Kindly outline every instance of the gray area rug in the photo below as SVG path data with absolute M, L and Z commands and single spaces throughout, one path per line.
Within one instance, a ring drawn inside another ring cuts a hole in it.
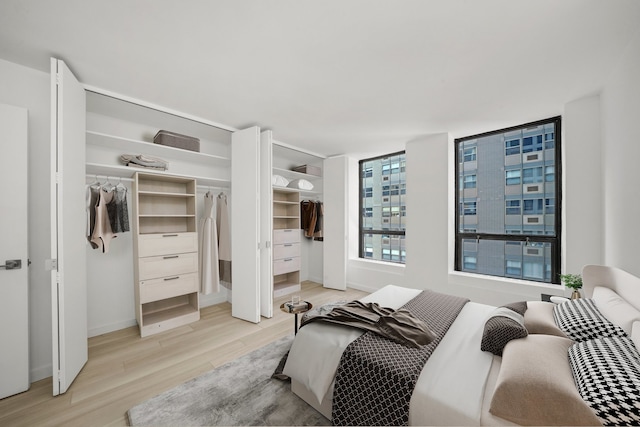
M 129 424 L 133 426 L 202 426 L 273 425 L 289 426 L 298 425 L 330 425 L 330 421 L 290 391 L 290 382 L 270 378 L 280 361 L 290 348 L 293 337 L 289 336 L 276 341 L 163 393 L 128 410 Z

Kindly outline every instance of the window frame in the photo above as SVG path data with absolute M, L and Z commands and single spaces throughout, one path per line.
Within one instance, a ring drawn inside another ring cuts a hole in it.
M 390 153 L 374 157 L 359 160 L 359 166 L 358 170 L 359 174 L 359 213 L 358 217 L 359 223 L 359 232 L 358 255 L 360 259 L 367 260 L 372 260 L 394 264 L 406 265 L 406 254 L 405 250 L 401 251 L 400 256 L 400 261 L 396 261 L 384 259 L 377 260 L 371 257 L 366 257 L 364 245 L 364 240 L 363 236 L 367 234 L 375 234 L 406 237 L 406 230 L 372 229 L 363 229 L 363 200 L 364 196 L 363 179 L 363 163 L 371 161 L 399 155 L 405 155 L 405 161 L 397 163 L 397 173 L 406 172 L 406 150 L 396 152 Z M 403 186 L 398 187 L 399 195 L 406 195 L 406 180 Z M 397 214 L 402 217 L 406 215 L 406 208 L 404 209 L 400 206 Z M 392 185 L 381 180 L 381 188 L 385 185 Z M 388 173 L 381 176 L 388 176 L 392 173 Z M 391 164 L 388 170 L 391 171 Z M 371 188 L 373 194 L 373 186 Z M 405 251 L 405 255 L 401 254 Z M 392 259 L 393 255 L 390 254 Z
M 555 186 L 554 216 L 555 236 L 535 234 L 523 232 L 519 234 L 496 234 L 460 231 L 460 212 L 462 191 L 456 185 L 455 190 L 455 242 L 454 271 L 464 272 L 462 246 L 463 241 L 470 239 L 478 241 L 483 240 L 498 240 L 506 242 L 550 243 L 551 251 L 551 282 L 542 281 L 538 283 L 560 285 L 562 242 L 562 225 L 561 221 L 562 215 L 562 183 L 561 130 L 562 123 L 561 116 L 553 117 L 524 124 L 454 139 L 455 164 L 454 171 L 456 182 L 460 174 L 459 168 L 461 163 L 459 144 L 466 141 L 552 123 L 555 124 L 553 149 L 555 158 L 554 170 Z M 542 167 L 542 184 L 546 183 L 546 168 Z M 542 151 L 546 146 L 546 132 L 542 138 Z M 546 212 L 546 200 L 542 196 L 542 210 Z M 505 271 L 505 276 L 484 275 L 490 277 L 509 278 Z M 520 206 L 524 215 L 524 201 Z M 520 178 L 524 183 L 524 171 Z M 521 144 L 521 149 L 525 148 Z

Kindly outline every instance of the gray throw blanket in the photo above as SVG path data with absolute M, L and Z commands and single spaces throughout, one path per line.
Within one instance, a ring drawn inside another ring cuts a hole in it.
M 409 416 L 409 404 L 415 385 L 424 365 L 464 306 L 470 300 L 425 290 L 402 307 L 427 324 L 436 337 L 428 344 L 418 348 L 406 346 L 371 332 L 366 333 L 351 343 L 344 351 L 336 374 L 332 413 L 332 425 L 385 425 L 390 426 L 407 425 Z
M 358 301 L 354 301 L 335 307 L 329 313 L 303 319 L 303 326 L 309 323 L 318 321 L 348 326 L 372 332 L 407 346 L 418 348 L 431 342 L 436 337 L 429 329 L 426 323 L 412 315 L 408 310 L 401 308 L 397 310 L 381 307 L 376 303 L 365 303 Z

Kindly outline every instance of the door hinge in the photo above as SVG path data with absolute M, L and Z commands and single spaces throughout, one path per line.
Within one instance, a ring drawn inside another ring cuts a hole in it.
M 57 270 L 58 268 L 58 264 L 57 259 L 46 259 L 45 262 L 45 270 L 50 271 Z

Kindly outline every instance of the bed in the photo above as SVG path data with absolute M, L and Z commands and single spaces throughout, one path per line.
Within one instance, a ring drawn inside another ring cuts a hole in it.
M 583 425 L 639 424 L 640 418 L 640 279 L 619 269 L 605 266 L 588 265 L 583 268 L 583 299 L 559 304 L 529 301 L 521 319 L 510 314 L 513 307 L 497 307 L 471 302 L 465 302 L 422 368 L 408 397 L 408 414 L 395 424 L 424 425 Z M 292 391 L 331 420 L 333 411 L 351 394 L 358 395 L 361 385 L 371 380 L 371 375 L 363 375 L 361 380 L 349 379 L 350 392 L 345 392 L 341 361 L 348 347 L 362 339 L 364 332 L 357 329 L 319 322 L 311 322 L 301 327 L 293 343 L 283 372 L 291 378 Z M 389 285 L 361 299 L 363 303 L 376 302 L 382 306 L 397 309 L 418 297 L 422 291 Z M 333 419 L 336 424 L 389 424 L 389 418 L 348 419 L 344 421 Z M 602 391 L 601 381 L 622 386 Z M 497 337 L 498 349 L 491 347 L 491 336 Z M 499 325 L 496 335 L 492 325 L 497 320 Z M 488 346 L 490 351 L 480 350 Z M 378 408 L 372 412 L 384 412 Z

